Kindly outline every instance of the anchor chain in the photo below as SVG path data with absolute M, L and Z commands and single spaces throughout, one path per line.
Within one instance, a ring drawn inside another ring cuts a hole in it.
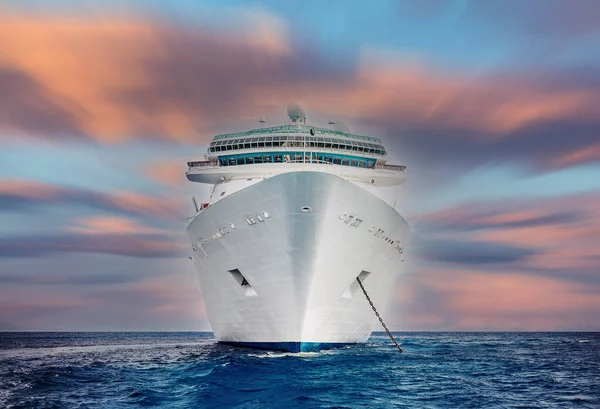
M 392 334 L 387 327 L 377 310 L 370 298 L 361 281 L 358 277 L 356 279 L 365 296 L 371 307 L 378 319 L 390 338 L 401 353 L 403 352 L 403 350 Z

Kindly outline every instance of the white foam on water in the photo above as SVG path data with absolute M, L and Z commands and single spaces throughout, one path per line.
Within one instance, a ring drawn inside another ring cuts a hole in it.
M 123 349 L 151 349 L 165 347 L 188 346 L 203 346 L 215 343 L 215 341 L 211 340 L 207 342 L 183 342 L 161 343 L 127 344 L 94 345 L 86 346 L 54 347 L 28 348 L 0 350 L 0 357 L 37 357 L 55 354 L 75 354 L 85 352 L 105 352 Z

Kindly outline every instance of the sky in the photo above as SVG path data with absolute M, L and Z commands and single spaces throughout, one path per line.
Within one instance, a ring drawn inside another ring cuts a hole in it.
M 198 283 L 186 254 L 185 220 L 192 212 L 191 196 L 205 197 L 209 190 L 185 180 L 186 160 L 201 159 L 214 134 L 252 129 L 263 116 L 270 126 L 284 123 L 289 102 L 301 103 L 313 124 L 324 126 L 331 119 L 345 121 L 355 133 L 381 137 L 388 151 L 390 163 L 408 165 L 408 182 L 399 189 L 400 210 L 412 228 L 412 240 L 392 300 L 384 316 L 391 329 L 413 331 L 600 331 L 600 3 L 594 0 L 362 1 L 105 1 L 101 2 L 4 0 L 0 6 L 0 330 L 70 330 L 97 331 L 210 330 Z

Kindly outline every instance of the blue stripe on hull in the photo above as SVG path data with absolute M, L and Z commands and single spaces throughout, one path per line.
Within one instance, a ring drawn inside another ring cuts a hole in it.
M 259 349 L 283 351 L 288 352 L 313 352 L 340 347 L 349 344 L 345 343 L 334 343 L 290 342 L 237 342 L 219 341 L 220 343 L 233 346 Z

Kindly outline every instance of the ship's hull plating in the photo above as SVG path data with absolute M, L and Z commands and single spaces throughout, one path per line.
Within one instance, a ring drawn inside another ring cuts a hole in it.
M 230 195 L 204 210 L 189 225 L 187 231 L 194 248 L 193 261 L 199 276 L 207 313 L 217 340 L 227 343 L 297 352 L 322 349 L 343 344 L 366 342 L 377 323 L 376 318 L 355 280 L 359 276 L 376 306 L 381 310 L 385 307 L 392 291 L 395 274 L 403 257 L 402 250 L 408 239 L 409 229 L 403 218 L 392 208 L 373 194 L 338 176 L 319 172 L 295 172 L 272 177 Z M 248 225 L 245 220 L 253 217 L 257 224 Z M 363 220 L 357 227 L 352 225 L 356 219 Z

